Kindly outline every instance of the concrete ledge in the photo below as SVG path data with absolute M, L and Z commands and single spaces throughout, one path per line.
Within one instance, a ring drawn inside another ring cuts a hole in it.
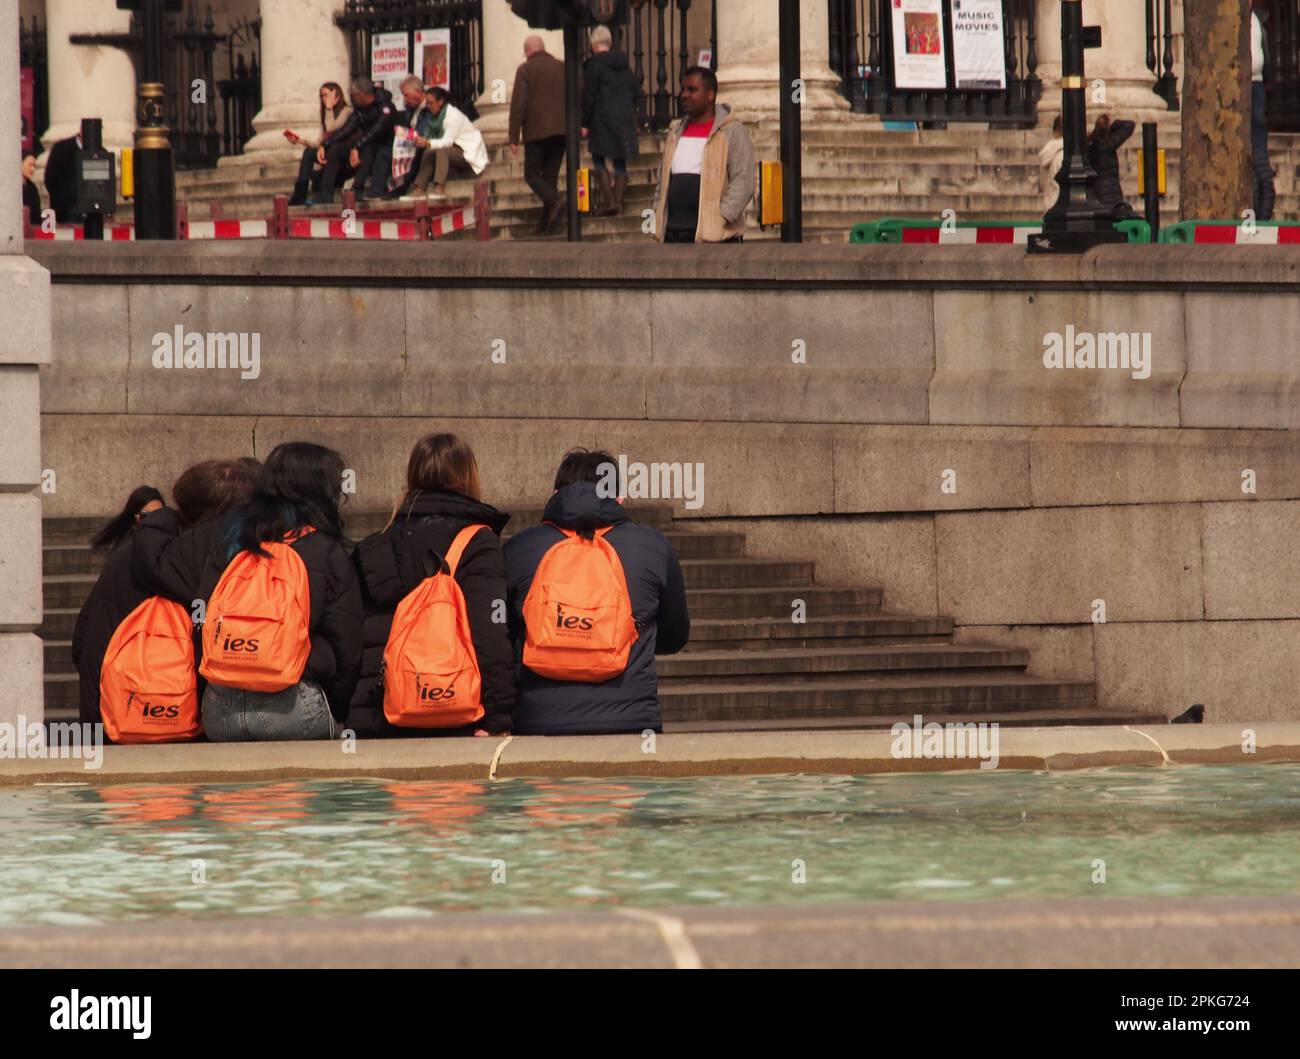
M 571 737 L 514 737 L 503 748 L 499 739 L 457 738 L 356 741 L 355 752 L 345 752 L 343 743 L 265 743 L 106 747 L 101 769 L 85 769 L 79 760 L 6 760 L 0 763 L 0 786 L 74 782 L 91 784 L 227 782 L 370 777 L 437 780 L 486 779 L 499 748 L 496 778 L 645 776 L 662 777 L 796 773 L 864 774 L 978 769 L 979 760 L 895 759 L 889 751 L 893 740 L 888 731 L 784 732 L 667 734 L 656 737 L 653 752 L 645 752 L 641 736 Z M 1242 725 L 1171 726 L 1137 729 L 1118 727 L 1001 728 L 1000 769 L 1049 770 L 1172 763 L 1229 764 L 1300 760 L 1300 723 L 1254 724 L 1258 749 L 1251 755 L 1242 753 Z
M 0 929 L 0 966 L 61 968 L 320 967 L 652 967 L 656 968 L 821 967 L 1105 968 L 1256 967 L 1293 968 L 1300 960 L 1300 897 L 1151 899 L 1103 898 L 1058 901 L 888 902 L 779 907 L 624 909 L 606 912 L 559 912 L 547 914 L 459 914 L 426 918 L 247 918 L 206 921 L 141 922 L 105 927 L 25 927 Z
M 748 244 L 740 247 L 693 247 L 690 251 L 653 244 L 522 244 L 518 242 L 409 244 L 352 241 L 343 252 L 324 253 L 309 241 L 163 243 L 32 243 L 26 248 L 33 259 L 51 271 L 53 283 L 96 281 L 247 283 L 251 280 L 391 286 L 397 275 L 405 286 L 583 286 L 792 288 L 805 284 L 839 284 L 849 288 L 893 286 L 1007 288 L 1071 286 L 1149 291 L 1156 289 L 1256 290 L 1281 293 L 1300 291 L 1300 247 L 1104 246 L 1079 256 L 1029 257 L 1022 248 L 1003 246 L 952 247 Z

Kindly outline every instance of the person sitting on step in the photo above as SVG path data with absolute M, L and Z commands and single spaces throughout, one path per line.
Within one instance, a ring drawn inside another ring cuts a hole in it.
M 488 154 L 482 135 L 467 115 L 452 103 L 446 89 L 430 85 L 426 90 L 426 109 L 432 115 L 433 131 L 416 140 L 417 146 L 425 149 L 409 193 L 401 201 L 411 201 L 424 196 L 434 200 L 446 200 L 446 182 L 453 172 L 478 177 L 488 166 Z M 432 191 L 427 191 L 431 179 L 433 184 Z
M 352 115 L 352 109 L 345 100 L 342 88 L 337 83 L 328 82 L 321 85 L 319 92 L 320 106 L 320 132 L 313 140 L 307 140 L 291 130 L 285 130 L 285 137 L 292 143 L 303 148 L 298 175 L 288 206 L 298 206 L 306 203 L 309 192 L 319 190 L 324 164 L 318 159 L 318 153 L 325 139 L 344 125 Z

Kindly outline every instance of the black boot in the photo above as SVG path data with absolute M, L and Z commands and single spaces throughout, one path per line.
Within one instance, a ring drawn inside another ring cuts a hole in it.
M 288 201 L 288 206 L 297 206 L 304 205 L 307 201 L 307 197 L 310 185 L 309 181 L 299 180 L 295 182 L 292 195 Z

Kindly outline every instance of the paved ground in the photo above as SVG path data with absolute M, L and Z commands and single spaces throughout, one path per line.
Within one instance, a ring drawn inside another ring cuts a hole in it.
M 670 776 L 814 772 L 857 774 L 908 771 L 946 771 L 979 767 L 978 759 L 893 757 L 894 739 L 888 731 L 794 731 L 666 734 L 647 742 L 639 736 L 403 739 L 324 743 L 211 744 L 103 747 L 102 767 L 88 770 L 79 759 L 0 759 L 0 785 L 43 783 L 126 783 L 236 782 L 271 779 L 375 776 L 396 779 L 473 779 L 551 776 Z M 1252 724 L 1007 728 L 999 730 L 998 768 L 1050 770 L 1105 766 L 1300 761 L 1300 722 Z M 1247 733 L 1253 733 L 1254 752 L 1246 752 Z
M 1041 968 L 1300 967 L 1300 898 L 1139 900 L 1099 899 L 1052 902 L 884 903 L 794 908 L 689 909 L 534 915 L 455 915 L 423 919 L 251 919 L 133 924 L 99 928 L 27 927 L 0 930 L 0 967 L 610 967 L 690 968 L 694 967 Z

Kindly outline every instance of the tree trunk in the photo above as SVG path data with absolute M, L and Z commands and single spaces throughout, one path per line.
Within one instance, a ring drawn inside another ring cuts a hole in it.
M 1180 219 L 1239 219 L 1254 197 L 1251 170 L 1250 113 L 1251 109 L 1250 0 L 1184 0 L 1184 74 L 1180 168 Z

